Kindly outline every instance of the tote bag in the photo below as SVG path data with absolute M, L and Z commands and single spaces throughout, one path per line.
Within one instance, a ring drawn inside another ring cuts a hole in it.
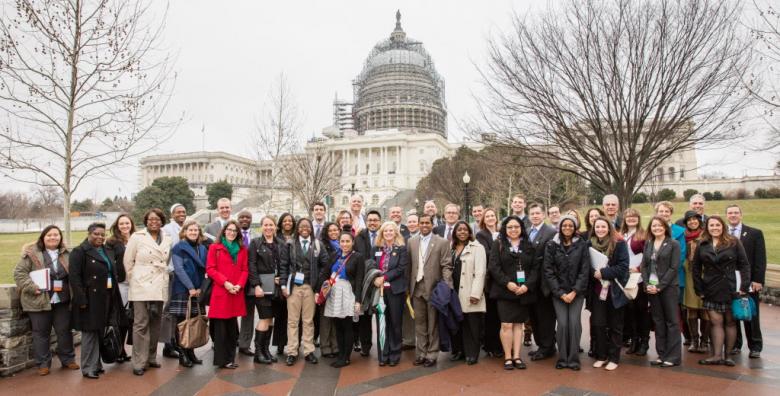
M 188 299 L 186 316 L 185 320 L 177 324 L 179 335 L 179 342 L 181 346 L 186 349 L 193 349 L 204 345 L 209 341 L 208 318 L 200 313 L 200 304 L 197 304 L 197 310 L 198 314 L 194 317 L 191 317 L 192 296 Z

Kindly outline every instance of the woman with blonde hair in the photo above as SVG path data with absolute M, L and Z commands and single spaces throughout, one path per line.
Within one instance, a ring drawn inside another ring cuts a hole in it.
M 400 362 L 402 343 L 402 318 L 408 284 L 405 274 L 409 261 L 404 239 L 397 224 L 392 221 L 387 221 L 379 228 L 372 253 L 370 257 L 376 259 L 376 267 L 381 271 L 382 275 L 374 279 L 373 286 L 383 289 L 383 297 L 386 307 L 385 317 L 386 331 L 386 341 L 383 348 L 379 353 L 379 366 L 387 364 L 394 367 Z

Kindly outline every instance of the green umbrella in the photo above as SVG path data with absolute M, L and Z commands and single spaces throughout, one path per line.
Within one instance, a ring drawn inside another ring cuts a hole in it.
M 383 297 L 383 292 L 384 288 L 383 285 L 380 289 L 380 298 L 378 303 L 376 306 L 376 315 L 378 332 L 377 333 L 377 343 L 379 347 L 378 355 L 381 362 L 382 359 L 382 354 L 384 349 L 386 337 L 385 308 L 386 309 Z

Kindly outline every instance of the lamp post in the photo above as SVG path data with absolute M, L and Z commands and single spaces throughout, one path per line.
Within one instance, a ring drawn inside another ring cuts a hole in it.
M 470 188 L 469 190 L 470 176 L 466 170 L 462 179 L 464 185 L 463 189 L 464 193 L 464 210 L 465 212 L 463 217 L 467 223 L 470 223 L 470 195 L 469 197 Z

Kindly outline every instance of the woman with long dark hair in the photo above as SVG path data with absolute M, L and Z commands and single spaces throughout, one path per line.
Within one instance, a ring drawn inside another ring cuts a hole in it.
M 293 239 L 296 226 L 296 221 L 292 214 L 288 213 L 283 213 L 279 218 L 277 225 L 277 236 L 285 242 L 289 241 Z
M 579 349 L 582 329 L 581 322 L 582 306 L 586 295 L 591 265 L 587 241 L 579 237 L 579 224 L 577 219 L 570 215 L 564 215 L 558 223 L 558 233 L 547 245 L 545 249 L 544 268 L 544 279 L 549 285 L 557 322 L 556 341 L 559 353 L 559 357 L 555 367 L 558 369 L 569 368 L 576 371 L 580 370 Z
M 703 300 L 703 308 L 707 310 L 709 315 L 712 347 L 712 357 L 698 361 L 703 365 L 718 365 L 735 366 L 735 362 L 726 354 L 731 351 L 736 340 L 737 327 L 731 309 L 732 300 L 737 297 L 746 295 L 750 286 L 750 268 L 744 248 L 739 240 L 728 233 L 725 221 L 720 216 L 714 215 L 708 218 L 697 249 L 694 255 L 692 268 L 695 291 Z M 737 276 L 739 272 L 739 284 Z
M 486 275 L 485 284 L 484 288 L 486 296 L 485 300 L 486 304 L 483 347 L 489 357 L 494 357 L 503 356 L 503 352 L 499 335 L 501 325 L 498 316 L 496 299 L 491 297 L 490 293 L 492 282 L 489 270 Z M 479 224 L 480 231 L 476 235 L 476 239 L 483 247 L 486 253 L 486 257 L 490 257 L 490 252 L 494 242 L 499 237 L 499 226 L 497 212 L 495 208 L 489 207 L 484 209 L 482 218 Z
M 471 228 L 466 221 L 459 221 L 454 225 L 452 242 L 453 282 L 454 288 L 457 292 L 464 318 L 457 333 L 453 339 L 453 354 L 450 360 L 458 360 L 464 356 L 468 365 L 477 364 L 480 348 L 480 341 L 486 308 L 484 289 L 487 267 L 487 259 L 484 247 L 479 242 L 475 241 Z
M 707 311 L 703 307 L 703 301 L 696 293 L 694 286 L 692 267 L 693 257 L 699 242 L 699 239 L 703 231 L 703 224 L 702 217 L 696 212 L 691 210 L 686 212 L 683 221 L 685 228 L 685 239 L 687 246 L 687 255 L 684 266 L 685 272 L 685 286 L 683 290 L 683 305 L 685 309 L 688 328 L 691 335 L 691 344 L 688 349 L 688 352 L 697 353 L 707 353 L 710 347 L 709 324 L 709 317 Z
M 591 235 L 589 240 L 590 246 L 599 254 L 591 253 L 592 275 L 590 291 L 591 321 L 595 339 L 594 352 L 596 360 L 592 367 L 597 368 L 605 367 L 608 371 L 615 370 L 618 366 L 622 341 L 622 335 L 624 308 L 629 301 L 619 286 L 615 282 L 625 285 L 628 278 L 628 269 L 629 261 L 627 244 L 623 239 L 614 229 L 613 223 L 605 217 L 599 217 L 593 222 Z M 606 256 L 606 263 L 599 264 L 600 259 Z
M 200 301 L 201 287 L 205 279 L 205 273 L 207 254 L 207 249 L 204 244 L 205 238 L 202 230 L 195 220 L 186 220 L 182 225 L 179 235 L 179 241 L 172 249 L 172 261 L 174 269 L 174 277 L 172 289 L 172 294 L 168 308 L 169 314 L 175 318 L 176 324 L 186 320 L 188 302 L 190 307 L 190 315 L 195 316 L 201 312 L 199 308 Z M 181 347 L 178 337 L 178 330 L 174 334 L 180 365 L 186 367 L 191 367 L 195 364 L 202 364 L 202 360 L 198 359 L 193 349 Z
M 238 367 L 235 359 L 238 337 L 238 323 L 237 318 L 246 314 L 245 300 L 242 285 L 245 285 L 248 277 L 248 259 L 247 250 L 239 236 L 241 228 L 236 220 L 229 220 L 225 224 L 216 242 L 209 247 L 206 271 L 208 275 L 213 281 L 213 287 L 208 314 L 210 325 L 214 327 L 214 355 L 213 364 L 221 368 L 234 369 Z
M 19 293 L 22 310 L 29 316 L 32 328 L 33 357 L 38 368 L 38 375 L 49 375 L 52 357 L 50 339 L 53 326 L 57 339 L 56 353 L 62 366 L 74 370 L 81 368 L 75 361 L 75 355 L 71 330 L 71 294 L 69 276 L 69 258 L 70 252 L 65 245 L 61 230 L 55 225 L 49 225 L 42 230 L 36 242 L 23 246 L 22 256 L 14 270 L 14 277 Z M 29 273 L 45 268 L 50 269 L 50 283 L 52 287 L 48 290 L 41 290 L 33 281 Z
M 529 305 L 535 302 L 536 296 L 534 288 L 537 283 L 539 272 L 536 263 L 533 245 L 527 238 L 523 221 L 518 216 L 510 215 L 502 223 L 499 237 L 493 244 L 490 253 L 490 258 L 488 267 L 492 280 L 490 295 L 497 300 L 497 310 L 501 325 L 500 336 L 504 357 L 504 369 L 525 369 L 526 365 L 520 356 L 523 339 L 524 324 L 529 318 Z
M 106 246 L 113 249 L 119 261 L 123 261 L 126 246 L 131 235 L 135 233 L 135 225 L 130 215 L 122 212 L 116 219 L 110 228 L 110 236 L 106 241 Z M 128 300 L 129 284 L 126 278 L 123 282 L 119 282 L 118 287 L 122 301 L 122 309 L 120 309 L 120 317 L 119 332 L 120 340 L 123 344 L 120 355 L 117 359 L 117 363 L 120 363 L 131 360 L 125 350 L 124 345 L 132 345 L 132 334 L 131 330 L 133 324 L 129 314 L 132 309 Z
M 594 207 L 587 210 L 585 216 L 586 224 L 586 231 L 585 236 L 584 234 L 585 239 L 589 239 L 592 235 L 593 226 L 596 219 L 600 217 L 606 217 L 602 209 Z
M 641 224 L 641 215 L 636 209 L 628 208 L 623 213 L 622 224 L 619 230 L 627 244 L 629 256 L 629 273 L 638 273 L 640 277 L 637 296 L 634 300 L 630 300 L 626 308 L 624 318 L 623 339 L 628 349 L 625 354 L 646 355 L 649 345 L 650 322 L 651 318 L 648 309 L 648 298 L 641 275 L 641 259 L 644 251 L 647 234 Z
M 651 236 L 645 246 L 641 267 L 643 279 L 648 279 L 643 284 L 648 295 L 655 327 L 655 341 L 658 358 L 651 364 L 663 367 L 671 367 L 681 364 L 681 336 L 679 324 L 679 307 L 678 267 L 680 258 L 680 246 L 676 240 L 671 239 L 670 225 L 663 219 L 659 217 L 653 217 L 649 224 L 647 234 Z
M 317 312 L 319 323 L 319 338 L 321 355 L 326 358 L 332 358 L 337 356 L 338 352 L 338 348 L 335 322 L 331 318 L 324 315 L 324 307 L 318 304 Z M 323 226 L 323 230 L 320 234 L 320 238 L 322 245 L 329 254 L 329 262 L 335 262 L 337 258 L 341 255 L 341 250 L 339 238 L 342 231 L 336 223 L 328 222 Z

